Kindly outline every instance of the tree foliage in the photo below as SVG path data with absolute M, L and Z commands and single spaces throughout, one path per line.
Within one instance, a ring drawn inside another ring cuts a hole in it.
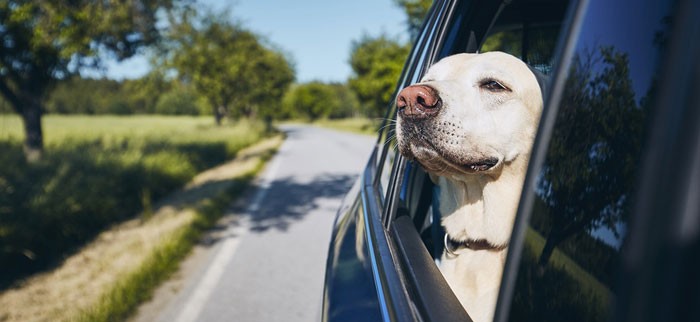
M 345 86 L 341 84 L 329 84 L 315 81 L 303 84 L 299 84 L 292 87 L 285 95 L 282 102 L 282 109 L 283 113 L 280 118 L 306 118 L 312 120 L 323 118 L 339 118 L 352 116 L 357 109 L 359 104 L 351 91 Z
M 190 88 L 182 86 L 175 86 L 173 89 L 160 95 L 155 107 L 155 114 L 172 115 L 199 115 L 200 111 L 197 94 Z
M 89 79 L 77 77 L 72 78 L 58 83 L 45 100 L 44 108 L 46 113 L 62 114 L 131 114 L 132 112 L 126 95 L 123 95 L 122 84 L 116 80 L 104 79 Z
M 175 69 L 183 82 L 190 83 L 210 104 L 217 123 L 221 122 L 222 118 L 227 115 L 235 117 L 260 115 L 265 116 L 272 113 L 271 109 L 278 105 L 285 91 L 294 79 L 295 73 L 292 65 L 283 53 L 263 44 L 257 35 L 239 25 L 230 22 L 227 18 L 227 13 L 220 15 L 208 14 L 200 17 L 192 13 L 185 13 L 179 17 L 171 17 L 172 26 L 168 44 L 169 56 L 163 63 L 168 67 Z
M 365 36 L 359 41 L 353 43 L 350 63 L 354 74 L 348 81 L 350 87 L 356 94 L 362 105 L 362 112 L 369 117 L 383 117 L 394 92 L 395 87 L 410 49 L 408 44 L 403 45 L 395 41 L 390 40 L 385 34 L 376 38 Z
M 432 0 L 394 0 L 395 4 L 403 8 L 407 16 L 407 22 L 408 30 L 410 34 L 412 39 L 415 39 L 420 31 L 420 29 L 427 14 L 433 2 Z
M 611 47 L 602 47 L 593 52 L 575 56 L 566 85 L 551 143 L 538 185 L 539 195 L 552 214 L 545 246 L 538 263 L 543 267 L 548 261 L 555 246 L 576 233 L 605 227 L 617 234 L 618 226 L 626 222 L 630 207 L 629 194 L 633 191 L 634 173 L 639 159 L 645 108 L 637 104 L 629 72 L 629 60 L 627 54 L 618 52 Z
M 110 79 L 99 79 L 75 77 L 59 82 L 45 100 L 45 112 L 52 114 L 85 114 L 89 115 L 106 114 L 115 114 L 119 115 L 136 114 L 198 115 L 209 111 L 201 109 L 200 97 L 192 87 L 177 80 L 165 78 L 160 72 L 154 71 L 139 79 L 118 81 Z
M 131 57 L 142 47 L 153 43 L 158 39 L 159 33 L 156 27 L 157 11 L 162 8 L 172 8 L 176 0 L 93 1 L 83 0 L 74 1 L 70 0 L 9 0 L 0 2 L 0 92 L 6 100 L 23 119 L 26 136 L 24 146 L 28 159 L 38 159 L 43 148 L 43 136 L 41 128 L 42 100 L 55 82 L 77 72 L 83 66 L 99 66 L 101 55 L 110 54 L 119 59 Z
M 174 90 L 173 87 L 177 86 L 174 81 L 164 75 L 163 70 L 155 69 L 142 77 L 137 79 L 128 80 L 124 80 L 122 84 L 121 94 L 128 97 L 130 108 L 133 114 L 148 114 L 155 113 L 155 108 L 162 94 Z M 181 83 L 179 87 L 184 87 Z

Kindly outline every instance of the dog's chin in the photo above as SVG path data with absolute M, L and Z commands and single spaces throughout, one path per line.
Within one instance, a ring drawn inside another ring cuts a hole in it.
M 409 154 L 403 153 L 410 158 L 414 159 L 424 167 L 429 172 L 438 175 L 463 175 L 490 174 L 499 170 L 502 163 L 501 158 L 495 156 L 491 157 L 481 157 L 466 161 L 459 161 L 444 154 L 439 152 L 439 150 L 430 146 L 423 146 L 411 145 Z

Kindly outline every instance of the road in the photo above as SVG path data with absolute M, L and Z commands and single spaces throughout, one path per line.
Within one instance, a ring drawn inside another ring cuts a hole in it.
M 318 321 L 320 317 L 326 258 L 335 213 L 345 193 L 356 179 L 367 160 L 375 138 L 306 126 L 294 126 L 282 127 L 287 134 L 287 139 L 257 181 L 255 190 L 232 207 L 217 231 L 204 241 L 183 264 L 176 276 L 156 291 L 154 299 L 140 308 L 133 322 L 152 321 L 170 322 L 217 321 Z

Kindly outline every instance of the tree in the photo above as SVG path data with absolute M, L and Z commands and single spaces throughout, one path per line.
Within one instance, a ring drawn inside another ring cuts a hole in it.
M 321 118 L 338 118 L 351 116 L 353 112 L 357 107 L 357 100 L 345 86 L 340 84 L 329 84 L 316 81 L 303 84 L 299 84 L 291 88 L 284 96 L 282 103 L 284 113 L 283 117 L 291 118 L 296 117 L 304 117 L 313 120 Z
M 633 175 L 639 159 L 644 119 L 644 108 L 637 105 L 629 71 L 629 61 L 627 55 L 616 51 L 611 47 L 601 47 L 596 51 L 583 55 L 577 54 L 571 67 L 564 94 L 546 161 L 541 172 L 538 184 L 538 194 L 549 209 L 551 216 L 545 244 L 538 262 L 541 269 L 545 266 L 557 245 L 569 237 L 581 231 L 591 231 L 604 226 L 617 234 L 618 225 L 627 221 L 630 207 L 629 193 L 633 190 Z
M 142 47 L 153 43 L 158 39 L 159 33 L 156 27 L 156 12 L 161 8 L 170 9 L 178 0 L 91 1 L 85 0 L 72 1 L 66 0 L 4 0 L 0 5 L 0 92 L 23 120 L 25 133 L 24 150 L 28 161 L 39 159 L 43 150 L 43 137 L 41 125 L 42 100 L 55 82 L 77 72 L 82 67 L 95 67 L 100 65 L 101 57 L 108 53 L 119 60 L 131 57 Z
M 173 88 L 173 89 L 160 95 L 155 107 L 155 111 L 157 114 L 172 115 L 198 115 L 200 111 L 198 106 L 196 93 L 190 88 L 180 85 Z
M 44 101 L 44 112 L 48 113 L 69 114 L 132 114 L 128 98 L 124 95 L 122 83 L 117 81 L 104 78 L 100 79 L 83 78 L 75 76 L 69 79 L 63 80 L 57 84 Z
M 354 74 L 349 81 L 349 87 L 355 92 L 363 107 L 363 113 L 370 117 L 383 117 L 393 94 L 405 61 L 409 53 L 409 45 L 402 45 L 383 36 L 375 38 L 365 36 L 359 41 L 353 43 L 350 63 Z
M 156 113 L 156 106 L 161 97 L 165 93 L 176 90 L 176 81 L 165 76 L 163 71 L 157 68 L 153 68 L 149 73 L 142 77 L 137 79 L 128 79 L 123 81 L 122 88 L 122 94 L 128 98 L 129 106 L 133 114 L 145 114 Z
M 295 74 L 291 62 L 281 53 L 265 46 L 260 42 L 259 37 L 252 32 L 227 20 L 228 12 L 221 15 L 207 14 L 199 19 L 190 12 L 176 18 L 171 17 L 172 31 L 169 37 L 168 56 L 163 64 L 176 70 L 183 82 L 191 83 L 199 93 L 209 101 L 217 124 L 221 124 L 223 117 L 227 115 L 252 117 L 257 114 L 271 114 L 270 106 L 278 104 L 287 87 L 294 80 Z
M 407 20 L 408 30 L 411 36 L 411 39 L 415 39 L 418 35 L 429 10 L 433 2 L 432 0 L 394 0 L 395 4 L 403 8 L 407 16 Z

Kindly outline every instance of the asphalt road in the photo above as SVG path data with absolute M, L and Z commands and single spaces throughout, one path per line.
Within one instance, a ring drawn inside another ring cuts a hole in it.
M 345 193 L 355 181 L 366 162 L 375 138 L 304 126 L 284 126 L 287 138 L 276 155 L 268 164 L 257 184 L 257 188 L 240 202 L 233 206 L 221 227 L 186 260 L 176 277 L 157 290 L 153 300 L 141 307 L 133 321 L 173 321 L 180 322 L 211 321 L 319 321 L 327 251 L 336 211 Z

